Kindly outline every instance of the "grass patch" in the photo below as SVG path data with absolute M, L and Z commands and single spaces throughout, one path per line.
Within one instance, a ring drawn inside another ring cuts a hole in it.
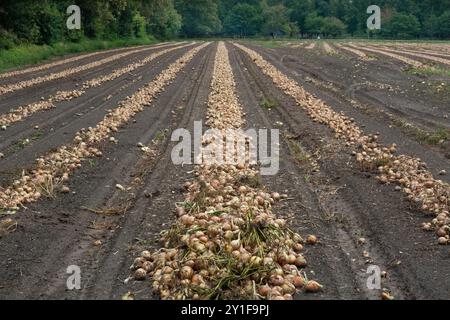
M 25 147 L 31 143 L 30 139 L 29 138 L 25 138 L 18 141 L 14 144 L 12 148 L 12 152 L 15 153 L 25 148 Z
M 31 140 L 34 141 L 39 140 L 44 134 L 44 132 L 40 130 L 39 130 L 31 136 Z
M 406 120 L 399 118 L 392 118 L 391 120 L 391 124 L 396 127 L 402 128 L 406 128 L 410 127 L 406 121 Z
M 450 94 L 450 82 L 446 83 L 447 82 L 437 81 L 431 81 L 429 84 L 429 90 L 430 94 L 437 94 L 441 95 L 446 98 L 448 98 Z
M 286 47 L 286 44 L 290 41 L 284 40 L 253 40 L 252 42 L 262 47 L 269 48 L 279 48 Z
M 420 68 L 412 67 L 408 69 L 407 68 L 407 72 L 413 75 L 418 75 L 425 76 L 423 75 L 430 76 L 435 76 L 435 75 L 439 76 L 443 76 L 450 77 L 450 70 L 437 66 L 432 67 L 430 66 L 425 68 Z
M 96 160 L 94 159 L 89 159 L 88 162 L 90 167 L 93 168 L 97 167 L 97 163 L 98 164 Z
M 163 130 L 160 130 L 156 133 L 154 138 L 153 141 L 154 144 L 157 144 L 164 141 L 167 137 L 167 135 L 169 132 L 168 128 Z
M 417 132 L 416 137 L 417 141 L 423 144 L 435 145 L 440 144 L 450 139 L 450 130 L 444 129 L 445 128 L 440 128 L 435 131 L 431 133 L 423 131 Z
M 115 48 L 131 46 L 151 44 L 156 43 L 156 40 L 149 38 L 137 38 L 135 39 L 99 40 L 83 40 L 79 42 L 66 42 L 56 43 L 52 45 L 21 45 L 11 49 L 4 49 L 0 50 L 0 72 L 26 65 L 34 64 L 53 58 L 73 53 L 90 52 Z
M 260 104 L 261 107 L 269 110 L 274 108 L 277 107 L 277 102 L 274 100 L 270 98 L 264 96 L 261 101 Z
M 409 133 L 413 135 L 415 140 L 421 144 L 436 145 L 446 141 L 450 140 L 450 130 L 443 128 L 439 128 L 433 132 L 429 132 L 413 126 L 406 122 L 406 120 L 397 118 L 391 118 L 391 124 L 397 127 L 407 129 Z
M 16 142 L 12 147 L 12 152 L 14 153 L 19 151 L 23 149 L 27 146 L 31 144 L 33 142 L 38 140 L 42 138 L 44 134 L 45 133 L 40 130 L 39 130 L 36 132 L 28 138 L 24 138 Z
M 301 144 L 297 141 L 292 139 L 288 139 L 287 142 L 290 153 L 294 159 L 298 164 L 302 164 L 307 163 L 310 159 L 311 158 L 309 154 L 305 151 Z

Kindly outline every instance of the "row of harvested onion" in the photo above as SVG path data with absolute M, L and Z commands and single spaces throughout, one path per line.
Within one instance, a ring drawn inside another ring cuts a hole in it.
M 326 53 L 332 55 L 337 53 L 335 49 L 329 44 L 326 42 L 323 43 L 323 48 Z
M 162 92 L 175 78 L 178 73 L 187 65 L 199 51 L 209 44 L 205 43 L 192 49 L 165 69 L 154 79 L 134 94 L 123 101 L 120 106 L 113 110 L 109 110 L 104 119 L 95 126 L 80 130 L 76 135 L 72 143 L 60 147 L 55 151 L 48 154 L 44 157 L 37 159 L 37 165 L 32 171 L 23 174 L 21 178 L 14 181 L 12 185 L 6 188 L 0 188 L 0 208 L 16 211 L 25 204 L 37 201 L 43 195 L 50 195 L 56 189 L 67 193 L 68 188 L 63 185 L 69 178 L 73 171 L 80 167 L 82 161 L 89 157 L 101 156 L 102 152 L 98 148 L 97 143 L 104 141 L 152 102 L 158 94 Z
M 79 66 L 69 68 L 59 72 L 51 73 L 47 75 L 34 78 L 27 80 L 22 81 L 15 83 L 3 85 L 0 86 L 0 95 L 16 91 L 22 89 L 30 87 L 46 82 L 59 79 L 65 78 L 84 71 L 118 60 L 137 53 L 154 49 L 154 47 L 145 47 L 141 48 L 132 50 L 121 53 L 115 54 L 109 57 L 96 61 Z
M 282 73 L 256 52 L 240 44 L 234 44 L 248 54 L 263 72 L 271 78 L 276 86 L 295 99 L 298 105 L 304 108 L 313 121 L 329 126 L 335 133 L 336 137 L 344 140 L 348 146 L 358 147 L 358 152 L 355 152 L 357 162 L 361 165 L 363 170 L 378 170 L 380 174 L 379 180 L 384 183 L 396 183 L 399 189 L 407 194 L 408 198 L 417 203 L 422 210 L 432 213 L 435 217 L 432 222 L 423 225 L 423 229 L 436 232 L 439 244 L 445 245 L 450 243 L 450 186 L 442 181 L 435 179 L 427 169 L 426 164 L 419 159 L 403 155 L 396 156 L 396 144 L 388 147 L 378 142 L 379 135 L 365 135 L 354 121 L 343 114 L 334 111 L 322 101 L 307 92 L 294 81 Z
M 371 48 L 366 46 L 358 46 L 351 44 L 350 45 L 352 48 L 367 51 L 378 54 L 381 54 L 402 62 L 416 68 L 426 68 L 427 66 L 423 63 L 419 61 L 411 59 L 401 55 L 391 52 L 393 51 L 388 51 L 380 49 Z
M 410 50 L 397 50 L 397 49 L 386 46 L 373 46 L 373 47 L 382 49 L 382 50 L 398 54 L 405 54 L 416 57 L 421 58 L 435 62 L 447 65 L 450 65 L 450 60 L 447 58 L 443 58 L 427 54 L 423 52 L 421 52 Z M 446 56 L 449 57 L 450 59 L 450 56 Z
M 74 62 L 85 59 L 102 54 L 107 53 L 112 53 L 121 51 L 132 50 L 144 47 L 142 46 L 134 46 L 136 47 L 131 47 L 114 49 L 106 51 L 99 51 L 91 53 L 79 55 L 73 57 L 62 59 L 57 60 L 57 61 L 23 69 L 6 72 L 0 74 L 0 79 L 16 76 L 22 75 L 28 73 L 41 71 L 49 69 L 57 66 Z M 156 45 L 151 48 L 157 48 L 166 44 L 164 43 Z
M 103 83 L 111 81 L 120 77 L 125 74 L 133 71 L 145 65 L 158 57 L 175 50 L 183 48 L 190 45 L 181 45 L 153 53 L 143 59 L 136 62 L 115 70 L 108 74 L 94 78 L 85 82 L 82 87 L 82 90 L 62 91 L 57 92 L 56 94 L 49 97 L 48 99 L 22 106 L 12 110 L 7 113 L 0 116 L 0 126 L 5 130 L 12 124 L 21 121 L 37 112 L 47 110 L 55 107 L 55 104 L 60 102 L 72 100 L 85 94 L 88 89 L 102 85 Z
M 196 170 L 197 180 L 184 184 L 187 191 L 184 203 L 178 205 L 176 209 L 178 219 L 171 229 L 163 233 L 164 248 L 154 253 L 145 250 L 132 264 L 135 280 L 145 280 L 148 274 L 152 280 L 153 288 L 162 299 L 262 299 L 291 300 L 297 291 L 318 292 L 322 287 L 319 283 L 307 280 L 300 270 L 306 266 L 306 261 L 302 254 L 304 242 L 300 236 L 287 228 L 285 220 L 277 218 L 272 211 L 272 205 L 286 197 L 277 193 L 270 193 L 258 183 L 259 173 L 257 165 L 246 162 L 234 165 L 218 163 L 198 166 Z M 222 41 L 218 46 L 208 106 L 208 124 L 214 128 L 221 130 L 240 127 L 244 123 L 242 108 L 235 93 L 235 84 L 227 49 Z M 203 140 L 204 145 L 222 144 L 223 140 L 212 141 L 208 138 Z M 311 235 L 306 242 L 313 244 L 318 240 Z
M 365 53 L 361 51 L 354 48 L 348 47 L 338 43 L 338 44 L 335 45 L 339 48 L 352 53 L 358 56 L 361 60 L 367 61 L 374 60 Z
M 87 81 L 83 84 L 83 89 L 88 89 L 93 87 L 97 87 L 101 85 L 106 82 L 111 81 L 127 73 L 133 72 L 137 69 L 142 67 L 156 58 L 162 55 L 191 45 L 192 44 L 183 44 L 185 45 L 180 45 L 154 53 L 148 56 L 143 59 L 119 69 L 115 70 L 109 74 L 95 78 L 91 80 Z

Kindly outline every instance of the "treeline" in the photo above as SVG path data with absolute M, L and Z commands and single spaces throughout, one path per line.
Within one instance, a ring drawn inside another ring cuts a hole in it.
M 0 48 L 8 48 L 21 43 L 46 44 L 69 40 L 75 42 L 85 38 L 105 39 L 153 37 L 164 39 L 180 36 L 189 37 L 220 36 L 269 36 L 314 37 L 321 35 L 326 37 L 351 36 L 367 36 L 366 22 L 369 15 L 366 12 L 368 6 L 375 4 L 382 8 L 382 27 L 380 31 L 372 32 L 372 36 L 398 38 L 450 38 L 450 0 L 38 0 L 2 0 L 0 4 Z M 71 31 L 66 28 L 66 8 L 73 3 L 81 7 L 82 29 L 78 31 Z
M 154 37 L 166 39 L 178 36 L 182 23 L 182 18 L 175 8 L 173 0 L 42 0 L 0 0 L 0 48 L 9 48 L 21 43 L 38 44 L 51 44 L 63 41 L 80 41 L 86 38 L 93 39 L 114 40 L 116 39 Z M 82 26 L 81 30 L 69 30 L 66 26 L 67 15 L 66 11 L 69 5 L 78 5 L 81 10 L 81 16 Z
M 215 29 L 218 33 L 231 36 L 253 36 L 257 35 L 272 36 L 290 36 L 299 35 L 305 37 L 315 37 L 319 35 L 328 37 L 347 36 L 367 36 L 367 20 L 369 16 L 366 9 L 371 5 L 378 5 L 381 9 L 381 30 L 373 32 L 369 35 L 387 38 L 450 38 L 450 0 L 261 0 L 220 0 L 218 4 L 218 15 L 222 24 L 221 29 Z M 201 2 L 209 2 L 216 3 L 216 0 L 202 0 Z M 197 29 L 188 29 L 189 32 Z M 185 28 L 189 28 L 188 24 Z

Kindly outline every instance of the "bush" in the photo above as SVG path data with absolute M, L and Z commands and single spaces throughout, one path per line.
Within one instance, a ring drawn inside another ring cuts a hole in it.
M 158 6 L 154 2 L 153 4 L 149 4 L 150 6 L 147 16 L 147 33 L 152 34 L 162 39 L 166 39 L 175 37 L 181 29 L 182 23 L 182 18 L 180 14 L 171 6 L 166 7 Z
M 423 33 L 425 36 L 434 37 L 438 37 L 440 32 L 440 22 L 439 18 L 435 15 L 430 15 L 425 19 L 423 27 Z
M 58 41 L 62 40 L 64 36 L 64 32 L 65 20 L 62 14 L 54 4 L 44 4 L 40 9 L 36 17 L 36 25 L 38 26 L 40 35 L 40 44 L 51 44 Z
M 141 38 L 142 38 L 146 36 L 146 18 L 139 14 L 139 12 L 135 12 L 132 18 L 132 28 L 134 37 Z
M 413 15 L 409 14 L 396 13 L 390 21 L 386 25 L 384 29 L 382 29 L 382 33 L 389 36 L 400 38 L 411 38 L 416 36 L 419 34 L 421 27 L 420 23 L 417 18 Z
M 16 36 L 13 34 L 3 29 L 0 29 L 0 49 L 10 49 L 16 46 L 19 42 Z
M 324 23 L 324 18 L 321 17 L 316 14 L 310 14 L 306 17 L 305 22 L 305 31 L 308 33 L 312 35 L 316 35 L 321 33 L 323 29 Z
M 68 41 L 72 42 L 77 43 L 81 42 L 84 38 L 85 40 L 84 34 L 82 30 L 68 30 L 67 33 L 66 38 L 67 36 Z
M 439 17 L 439 33 L 440 37 L 445 38 L 449 38 L 450 36 L 450 10 L 446 11 Z
M 329 36 L 337 37 L 342 35 L 346 29 L 346 25 L 339 19 L 334 17 L 327 17 L 323 19 L 323 24 L 321 30 L 324 35 Z

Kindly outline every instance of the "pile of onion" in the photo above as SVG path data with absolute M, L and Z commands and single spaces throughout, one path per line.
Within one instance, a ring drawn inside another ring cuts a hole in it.
M 256 168 L 248 166 L 240 170 L 234 166 L 200 166 L 198 173 L 198 180 L 184 186 L 189 190 L 184 203 L 177 207 L 178 221 L 163 237 L 164 249 L 152 254 L 145 250 L 132 266 L 135 271 L 135 279 L 142 280 L 148 275 L 152 278 L 154 290 L 158 292 L 162 299 L 262 299 L 290 300 L 297 291 L 316 292 L 322 289 L 317 282 L 307 281 L 301 271 L 308 264 L 302 254 L 305 244 L 315 244 L 317 239 L 311 235 L 306 242 L 300 236 L 289 229 L 285 220 L 277 218 L 272 211 L 272 205 L 287 196 L 268 192 L 262 188 L 249 185 L 241 182 L 258 180 Z

